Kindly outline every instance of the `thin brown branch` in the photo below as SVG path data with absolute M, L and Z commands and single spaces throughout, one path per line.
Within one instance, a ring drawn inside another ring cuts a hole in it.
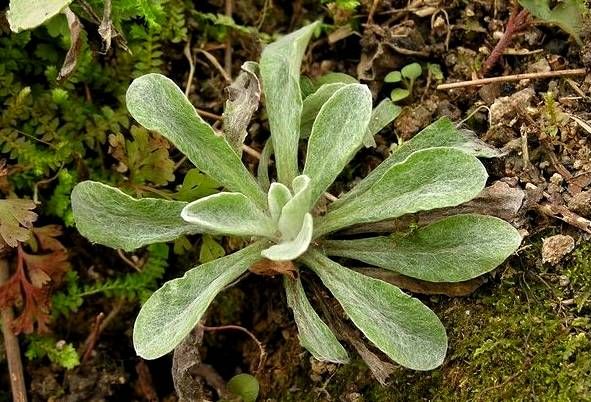
M 493 83 L 517 81 L 528 79 L 540 79 L 571 76 L 582 76 L 587 74 L 587 70 L 583 67 L 578 69 L 573 69 L 553 71 L 519 74 L 497 77 L 486 78 L 474 80 L 457 82 L 438 85 L 437 90 L 444 90 L 486 85 Z
M 267 353 L 266 352 L 263 343 L 259 341 L 257 337 L 251 332 L 245 328 L 241 326 L 235 325 L 228 325 L 212 327 L 200 324 L 200 326 L 204 331 L 213 332 L 217 332 L 229 330 L 237 330 L 242 332 L 248 335 L 257 345 L 259 349 L 259 361 L 256 372 L 259 372 L 262 368 L 266 360 Z
M 217 59 L 209 52 L 203 49 L 197 49 L 196 51 L 199 53 L 203 54 L 207 59 L 219 72 L 220 73 L 227 83 L 231 83 L 232 81 L 231 77 L 227 74 L 226 70 L 222 67 Z
M 210 112 L 200 109 L 196 109 L 198 114 L 202 117 L 203 117 L 211 119 L 218 121 L 220 121 L 223 119 L 222 116 L 218 115 L 214 113 Z
M 120 258 L 128 265 L 136 271 L 139 272 L 141 272 L 141 267 L 136 263 L 126 256 L 121 249 L 117 249 L 117 253 Z
M 85 341 L 80 349 L 80 351 L 83 356 L 90 355 L 96 344 L 99 338 L 102 333 L 106 328 L 114 319 L 118 315 L 122 308 L 125 303 L 125 299 L 120 299 L 115 305 L 106 317 L 102 318 L 97 317 L 93 325 L 91 332 Z M 99 316 L 104 315 L 102 312 Z
M 184 49 L 184 54 L 187 59 L 189 63 L 189 72 L 186 85 L 185 92 L 185 96 L 188 97 L 190 93 L 195 70 L 194 59 L 194 55 L 191 51 L 191 41 L 189 40 L 186 45 Z
M 95 346 L 97 341 L 100 334 L 100 328 L 101 324 L 105 317 L 104 313 L 100 312 L 95 318 L 91 332 L 88 339 L 88 343 L 84 345 L 84 352 L 82 358 L 82 362 L 85 363 L 89 361 L 92 355 L 92 352 Z
M 2 329 L 5 347 L 5 351 L 8 364 L 8 368 L 13 400 L 15 402 L 27 402 L 27 398 L 25 382 L 20 350 L 17 336 L 12 331 L 12 323 L 14 316 L 13 311 L 11 307 L 6 307 L 1 310 L 2 325 Z M 0 261 L 0 285 L 7 281 L 9 276 L 9 269 L 7 260 L 2 258 Z

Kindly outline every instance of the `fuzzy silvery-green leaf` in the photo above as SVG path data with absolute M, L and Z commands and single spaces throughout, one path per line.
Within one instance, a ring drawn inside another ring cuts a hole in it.
M 158 131 L 175 145 L 179 150 L 185 154 L 192 163 L 202 171 L 230 190 L 240 192 L 246 195 L 261 207 L 266 207 L 266 197 L 257 182 L 243 164 L 240 158 L 225 139 L 217 135 L 211 127 L 199 117 L 195 109 L 180 89 L 171 79 L 159 74 L 147 74 L 134 80 L 127 91 L 127 106 L 130 113 L 141 125 L 150 130 Z
M 332 83 L 323 85 L 310 95 L 304 99 L 303 103 L 300 127 L 300 137 L 303 139 L 308 138 L 311 133 L 314 122 L 321 108 L 336 91 L 344 87 L 347 84 L 341 83 Z
M 270 184 L 269 171 L 269 167 L 273 153 L 273 147 L 271 139 L 267 139 L 263 148 L 257 168 L 257 179 L 264 190 L 268 191 Z
M 344 257 L 354 259 L 412 277 L 431 282 L 457 282 L 469 280 L 490 271 L 499 265 L 520 247 L 521 239 L 519 232 L 508 223 L 495 217 L 469 214 L 448 217 L 421 228 L 416 229 L 407 234 L 396 234 L 386 237 L 376 237 L 364 239 L 327 241 L 322 243 L 322 249 L 328 255 Z
M 579 45 L 583 45 L 580 34 L 583 28 L 584 20 L 584 13 L 589 12 L 584 0 L 565 0 L 558 2 L 551 10 L 550 5 L 550 0 L 519 0 L 519 3 L 534 16 L 547 23 L 556 25 L 572 36 L 576 40 Z
M 184 339 L 200 320 L 208 307 L 218 293 L 241 276 L 250 266 L 260 259 L 260 252 L 267 244 L 263 242 L 257 242 L 235 253 L 188 270 L 183 277 L 166 282 L 161 288 L 154 292 L 142 307 L 134 324 L 133 339 L 134 347 L 137 354 L 145 359 L 156 359 L 170 352 Z
M 345 86 L 345 83 L 332 83 L 323 85 L 305 99 L 303 103 L 303 109 L 300 130 L 301 138 L 308 138 L 311 132 L 313 124 L 323 104 L 339 89 Z M 374 136 L 388 124 L 392 122 L 400 113 L 402 108 L 396 105 L 389 99 L 383 99 L 372 111 L 370 120 L 363 143 L 364 147 L 375 147 L 375 143 Z
M 360 83 L 357 79 L 350 75 L 344 73 L 338 72 L 330 72 L 314 79 L 314 85 L 318 88 L 323 85 L 336 83 L 351 84 Z
M 366 191 L 319 219 L 315 237 L 359 223 L 375 222 L 399 217 L 406 214 L 459 205 L 476 197 L 485 186 L 487 175 L 486 170 L 477 158 L 463 151 L 453 148 L 430 148 L 412 153 L 406 160 L 391 167 Z
M 389 99 L 384 99 L 373 109 L 366 133 L 363 143 L 364 147 L 375 147 L 376 145 L 374 138 L 375 135 L 394 120 L 401 113 L 402 109 L 400 106 L 396 105 Z
M 292 309 L 294 317 L 298 330 L 298 336 L 301 345 L 309 351 L 317 360 L 335 363 L 347 363 L 349 359 L 347 352 L 339 342 L 334 334 L 331 330 L 321 319 L 311 305 L 306 295 L 301 282 L 299 278 L 294 279 L 284 276 L 284 285 L 286 292 L 288 305 Z
M 184 202 L 150 198 L 136 199 L 124 193 L 120 190 L 98 182 L 84 181 L 75 186 L 71 195 L 72 210 L 78 231 L 92 242 L 129 251 L 151 243 L 171 241 L 182 235 L 200 233 L 203 228 L 186 222 L 181 218 L 181 211 L 188 204 Z
M 278 223 L 278 227 L 284 239 L 290 240 L 296 237 L 300 231 L 304 217 L 308 212 L 311 204 L 311 193 L 310 178 L 304 175 L 300 175 L 293 180 L 292 184 L 293 196 L 283 207 L 281 213 Z
M 284 185 L 280 183 L 271 183 L 268 194 L 268 201 L 269 211 L 274 222 L 277 223 L 281 215 L 281 212 L 286 203 L 291 200 L 292 196 L 290 190 Z
M 243 194 L 239 193 L 229 193 L 223 192 L 208 196 L 187 204 L 181 211 L 181 216 L 185 221 L 202 227 L 213 233 L 240 236 L 265 236 L 270 237 L 274 235 L 275 230 L 275 226 L 271 218 L 262 211 L 247 197 Z
M 308 143 L 307 152 L 303 173 L 311 178 L 311 207 L 315 203 L 332 183 L 362 145 L 372 112 L 372 97 L 368 87 L 360 84 L 349 84 L 335 92 L 322 107 L 314 123 Z
M 303 262 L 313 270 L 339 302 L 347 315 L 372 343 L 385 353 L 391 359 L 401 365 L 414 370 L 431 370 L 442 364 L 447 350 L 447 338 L 445 329 L 436 315 L 417 299 L 409 296 L 393 285 L 361 274 L 340 265 L 315 250 L 311 250 L 302 257 Z
M 285 240 L 262 251 L 261 255 L 269 260 L 278 261 L 289 261 L 294 260 L 303 254 L 308 249 L 313 233 L 313 219 L 311 214 L 309 213 L 304 215 L 302 224 L 298 234 L 291 240 Z
M 298 174 L 298 143 L 300 136 L 299 131 L 302 109 L 302 99 L 300 89 L 300 69 L 303 56 L 308 43 L 319 23 L 313 23 L 283 37 L 277 41 L 266 46 L 262 53 L 259 64 L 266 104 L 266 109 L 272 134 L 272 138 L 279 181 L 288 185 Z
M 415 152 L 429 148 L 438 147 L 451 147 L 461 149 L 478 157 L 490 158 L 501 156 L 500 152 L 481 141 L 471 132 L 467 130 L 458 130 L 450 119 L 444 116 L 424 129 L 408 141 L 397 147 L 387 159 L 386 159 L 350 191 L 342 196 L 330 205 L 330 209 L 336 209 L 350 199 L 355 198 L 368 189 L 378 180 L 394 165 L 403 161 L 410 155 Z
M 63 11 L 73 0 L 11 0 L 6 16 L 12 31 L 17 32 L 34 28 L 41 25 L 46 21 Z

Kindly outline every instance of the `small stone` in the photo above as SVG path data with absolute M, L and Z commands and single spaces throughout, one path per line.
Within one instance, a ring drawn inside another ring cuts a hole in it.
M 510 96 L 498 98 L 490 107 L 491 119 L 491 124 L 501 124 L 508 125 L 508 122 L 515 117 L 522 108 L 527 108 L 531 103 L 535 95 L 533 88 L 529 87 Z
M 542 263 L 550 263 L 551 265 L 555 265 L 559 263 L 564 257 L 574 249 L 575 245 L 575 241 L 571 236 L 565 235 L 557 235 L 549 237 L 543 240 L 542 251 Z
M 560 275 L 559 278 L 559 286 L 562 287 L 567 287 L 570 283 L 570 279 L 565 275 Z
M 346 397 L 346 401 L 349 402 L 363 402 L 364 400 L 363 396 L 360 393 L 354 392 L 353 393 L 349 393 Z
M 550 181 L 551 183 L 556 185 L 560 185 L 563 181 L 563 177 L 558 173 L 555 173 L 551 176 Z

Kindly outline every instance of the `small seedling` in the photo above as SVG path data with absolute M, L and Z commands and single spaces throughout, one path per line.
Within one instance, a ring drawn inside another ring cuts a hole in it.
M 422 73 L 422 69 L 419 63 L 412 63 L 405 66 L 399 71 L 393 71 L 386 75 L 384 81 L 387 83 L 401 83 L 405 88 L 396 88 L 391 91 L 391 101 L 396 102 L 402 100 L 408 97 L 413 93 L 413 89 L 416 79 L 420 77 Z
M 428 71 L 433 79 L 436 81 L 443 81 L 444 77 L 443 73 L 439 64 L 432 63 L 428 63 L 427 67 Z
M 227 190 L 189 202 L 150 198 L 135 199 L 115 188 L 91 180 L 78 184 L 72 194 L 72 206 L 78 230 L 91 241 L 127 250 L 196 233 L 242 237 L 248 245 L 241 250 L 190 269 L 184 276 L 167 282 L 145 302 L 134 325 L 133 340 L 137 354 L 147 359 L 155 359 L 172 351 L 198 323 L 217 294 L 255 266 L 282 275 L 288 304 L 293 310 L 301 344 L 318 360 L 341 363 L 349 361 L 348 352 L 309 302 L 299 270 L 314 273 L 339 302 L 347 316 L 375 346 L 400 365 L 417 370 L 431 370 L 443 363 L 447 347 L 446 330 L 435 314 L 419 300 L 409 296 L 395 286 L 343 266 L 350 259 L 429 282 L 455 282 L 468 280 L 493 270 L 518 248 L 522 238 L 511 225 L 495 217 L 470 214 L 454 215 L 453 209 L 432 223 L 388 236 L 369 235 L 351 239 L 339 232 L 351 226 L 361 229 L 373 222 L 391 220 L 413 213 L 457 206 L 476 197 L 484 188 L 488 174 L 477 156 L 491 157 L 499 154 L 479 144 L 445 118 L 439 120 L 397 148 L 386 160 L 351 190 L 326 207 L 325 193 L 357 152 L 387 119 L 371 119 L 376 116 L 369 87 L 355 82 L 322 84 L 304 99 L 300 85 L 300 65 L 306 46 L 318 24 L 311 24 L 265 47 L 259 65 L 259 75 L 248 72 L 252 80 L 260 78 L 272 137 L 262 153 L 257 180 L 241 161 L 240 151 L 201 119 L 180 88 L 163 75 L 149 74 L 134 80 L 127 93 L 127 105 L 133 117 L 147 129 L 160 132 L 203 172 Z M 411 89 L 420 69 L 409 66 L 400 73 Z M 275 154 L 276 180 L 268 183 L 270 150 Z M 307 150 L 301 172 L 298 157 L 299 144 L 307 136 Z M 232 111 L 251 110 L 249 97 L 244 98 L 246 110 L 234 103 Z

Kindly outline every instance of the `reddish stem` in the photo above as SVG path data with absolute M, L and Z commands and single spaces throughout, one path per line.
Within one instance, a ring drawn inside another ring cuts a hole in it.
M 519 11 L 517 7 L 515 7 L 509 19 L 503 36 L 499 41 L 485 62 L 481 70 L 482 76 L 486 76 L 494 66 L 495 66 L 506 49 L 511 43 L 515 34 L 525 29 L 529 24 L 529 13 L 526 9 Z

